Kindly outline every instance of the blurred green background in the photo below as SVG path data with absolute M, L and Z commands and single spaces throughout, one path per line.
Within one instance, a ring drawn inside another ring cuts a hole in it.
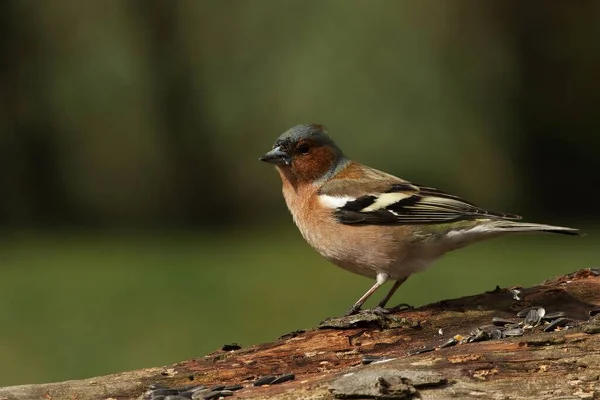
M 431 269 L 408 280 L 392 301 L 418 305 L 510 285 L 531 285 L 549 277 L 598 264 L 598 184 L 600 133 L 600 2 L 488 1 L 371 1 L 353 0 L 301 1 L 7 0 L 0 2 L 0 188 L 0 385 L 72 379 L 172 363 L 204 354 L 232 341 L 247 345 L 272 339 L 295 329 L 313 327 L 324 318 L 343 313 L 373 282 L 329 265 L 303 242 L 285 208 L 277 174 L 258 160 L 281 132 L 299 123 L 324 123 L 347 156 L 411 180 L 458 194 L 482 206 L 526 215 L 528 220 L 580 227 L 589 234 L 583 239 L 549 235 L 502 238 L 450 254 Z

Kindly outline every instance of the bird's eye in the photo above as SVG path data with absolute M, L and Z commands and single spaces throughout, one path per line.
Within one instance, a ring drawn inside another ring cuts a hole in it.
M 302 154 L 306 154 L 310 151 L 310 147 L 307 143 L 303 143 L 298 146 L 297 151 Z

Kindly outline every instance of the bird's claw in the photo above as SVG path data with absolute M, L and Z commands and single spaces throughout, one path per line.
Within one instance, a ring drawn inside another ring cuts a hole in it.
M 386 310 L 391 313 L 401 311 L 414 310 L 414 306 L 410 305 L 406 303 L 402 303 L 388 309 Z
M 344 315 L 344 317 L 348 317 L 349 316 L 354 315 L 362 311 L 360 308 L 358 308 L 352 307 L 351 309 L 347 311 Z
M 378 306 L 368 311 L 373 313 L 377 315 L 384 316 L 391 313 L 392 312 L 390 309 L 386 309 L 385 307 Z

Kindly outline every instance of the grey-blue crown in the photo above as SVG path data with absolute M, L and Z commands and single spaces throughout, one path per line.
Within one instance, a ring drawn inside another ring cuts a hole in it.
M 329 144 L 337 148 L 335 144 L 327 134 L 324 126 L 316 124 L 312 124 L 310 125 L 298 125 L 289 129 L 279 136 L 275 143 L 276 146 L 281 146 L 285 147 L 290 144 L 295 143 L 303 139 L 313 139 L 320 143 Z

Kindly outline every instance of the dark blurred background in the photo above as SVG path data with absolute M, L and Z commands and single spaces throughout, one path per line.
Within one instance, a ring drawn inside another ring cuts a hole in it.
M 483 206 L 526 215 L 528 220 L 580 227 L 589 234 L 586 238 L 527 236 L 496 240 L 451 254 L 431 269 L 410 279 L 393 300 L 417 305 L 491 289 L 496 285 L 529 285 L 554 275 L 598 265 L 598 184 L 600 133 L 600 2 L 488 1 L 236 1 L 65 1 L 7 0 L 0 2 L 0 185 L 0 385 L 71 379 L 170 363 L 203 355 L 225 343 L 269 341 L 286 332 L 315 325 L 327 316 L 342 314 L 373 282 L 330 266 L 303 242 L 284 206 L 277 173 L 257 160 L 281 132 L 299 123 L 323 123 L 349 157 L 414 181 L 452 192 Z

